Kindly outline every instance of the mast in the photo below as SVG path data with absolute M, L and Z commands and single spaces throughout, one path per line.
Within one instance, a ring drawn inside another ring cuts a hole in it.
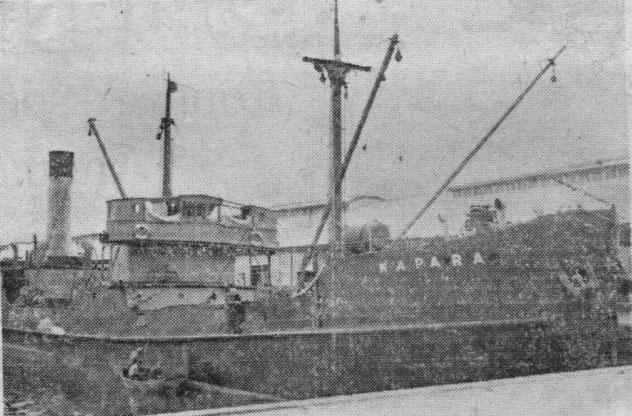
M 163 169 L 162 192 L 162 197 L 172 197 L 172 186 L 171 167 L 172 163 L 171 134 L 171 125 L 175 124 L 171 116 L 171 93 L 177 91 L 177 84 L 170 79 L 170 74 L 168 74 L 167 80 L 165 114 L 161 121 L 160 130 L 157 136 L 158 141 L 163 135 L 164 141 L 163 146 Z
M 340 37 L 338 15 L 338 0 L 334 0 L 334 60 L 304 57 L 303 61 L 312 63 L 317 72 L 321 73 L 321 81 L 326 82 L 325 72 L 329 78 L 331 90 L 331 112 L 330 139 L 328 149 L 329 162 L 328 167 L 328 202 L 331 207 L 331 213 L 328 226 L 329 234 L 329 249 L 333 260 L 342 256 L 342 231 L 343 227 L 342 220 L 343 205 L 342 198 L 342 188 L 335 186 L 341 173 L 342 141 L 341 135 L 342 131 L 342 88 L 347 88 L 346 74 L 352 70 L 369 72 L 371 68 L 344 62 L 341 59 Z
M 347 151 L 341 167 L 340 175 L 337 179 L 336 185 L 337 189 L 341 189 L 343 181 L 355 150 L 368 117 L 369 113 L 376 98 L 378 90 L 382 82 L 385 81 L 385 74 L 394 52 L 396 46 L 399 41 L 396 33 L 392 37 L 381 67 L 378 73 L 368 99 L 363 110 L 361 117 Z M 331 212 L 332 207 L 329 202 L 324 211 L 308 252 L 304 255 L 300 268 L 303 273 L 311 260 L 315 252 L 318 242 L 327 220 Z M 324 269 L 321 269 L 315 277 L 302 288 L 292 296 L 299 296 L 307 293 L 318 279 Z M 395 59 L 399 61 L 403 58 L 398 50 Z
M 340 43 L 339 23 L 338 16 L 338 0 L 334 0 L 334 60 L 340 61 L 341 56 Z

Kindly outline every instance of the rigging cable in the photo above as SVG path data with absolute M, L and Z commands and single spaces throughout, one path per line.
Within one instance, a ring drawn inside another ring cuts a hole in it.
M 390 39 L 389 47 L 383 61 L 379 72 L 364 108 L 359 122 L 357 126 L 341 167 L 340 172 L 335 185 L 336 188 L 341 188 L 343 182 L 354 152 L 371 109 L 384 75 L 387 69 L 396 45 L 398 42 L 398 37 L 395 33 Z M 332 204 L 328 203 L 326 207 L 311 243 L 310 248 L 304 257 L 300 268 L 303 273 L 307 265 L 311 260 L 327 219 L 332 210 Z M 302 288 L 292 295 L 294 297 L 301 296 L 308 292 L 315 283 L 326 268 L 322 268 L 315 277 Z
M 404 237 L 443 192 L 463 169 L 477 152 L 481 149 L 488 140 L 504 121 L 518 105 L 538 81 L 547 71 L 551 67 L 555 65 L 555 61 L 566 48 L 564 45 L 554 56 L 548 60 L 548 64 L 541 70 L 527 87 L 510 106 L 488 132 L 477 144 L 451 174 L 430 199 L 411 221 L 406 225 L 404 229 L 393 241 L 391 245 Z
M 561 179 L 557 178 L 552 178 L 552 180 L 564 186 L 565 186 L 575 192 L 580 192 L 584 195 L 595 200 L 610 206 L 615 205 L 611 202 L 607 201 L 580 188 L 566 182 Z

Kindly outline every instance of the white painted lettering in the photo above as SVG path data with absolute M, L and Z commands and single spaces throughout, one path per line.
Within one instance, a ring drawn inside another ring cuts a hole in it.
M 379 269 L 380 273 L 386 273 L 387 271 L 387 262 L 382 262 L 380 263 L 379 264 Z
M 477 251 L 474 255 L 473 264 L 484 264 L 484 261 L 480 253 L 478 252 Z
M 424 260 L 421 258 L 415 258 L 415 265 L 417 269 L 418 269 L 424 265 Z
M 397 264 L 396 271 L 404 271 L 406 270 L 404 264 L 402 260 L 399 260 Z
M 452 266 L 462 266 L 462 259 L 460 255 L 458 254 L 453 254 L 452 257 Z
M 433 256 L 430 263 L 430 267 L 434 267 L 441 268 L 441 266 L 437 258 Z

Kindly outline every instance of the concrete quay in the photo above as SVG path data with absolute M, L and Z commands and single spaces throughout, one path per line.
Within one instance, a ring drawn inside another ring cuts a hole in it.
M 172 413 L 168 415 L 187 416 L 228 415 L 269 415 L 280 416 L 303 415 L 422 415 L 445 416 L 533 415 L 562 416 L 632 416 L 632 366 L 621 366 L 601 369 L 551 374 L 496 380 L 381 392 L 254 405 L 247 406 Z

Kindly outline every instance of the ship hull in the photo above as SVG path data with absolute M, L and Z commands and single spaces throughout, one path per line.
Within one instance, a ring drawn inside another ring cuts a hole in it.
M 143 380 L 135 380 L 124 377 L 121 373 L 120 378 L 122 383 L 128 390 L 144 394 L 153 394 L 166 392 L 176 390 L 185 379 L 184 378 L 164 379 L 166 378 Z
M 3 328 L 3 354 L 17 364 L 15 352 L 18 346 L 29 353 L 22 363 L 33 368 L 38 356 L 43 360 L 61 362 L 67 367 L 104 374 L 103 384 L 120 382 L 111 370 L 124 366 L 130 351 L 143 345 L 151 357 L 163 360 L 167 376 L 181 375 L 203 382 L 289 399 L 298 399 L 454 383 L 619 365 L 632 364 L 631 333 L 611 323 L 588 323 L 561 326 L 553 322 L 528 320 L 498 322 L 464 322 L 449 324 L 394 326 L 379 328 L 346 328 L 253 334 L 231 334 L 200 337 L 159 337 L 141 339 L 89 336 L 53 335 Z
M 629 328 L 618 327 L 615 311 L 617 287 L 626 276 L 616 261 L 616 221 L 610 211 L 592 212 L 579 211 L 538 218 L 509 228 L 453 240 L 436 239 L 419 248 L 400 247 L 349 257 L 325 270 L 309 291 L 293 299 L 283 291 L 258 291 L 245 308 L 245 321 L 241 328 L 224 325 L 231 308 L 218 311 L 208 307 L 177 307 L 145 312 L 141 319 L 125 305 L 123 294 L 105 288 L 76 301 L 58 319 L 69 334 L 55 335 L 3 327 L 4 344 L 22 345 L 53 353 L 57 361 L 66 362 L 72 368 L 104 369 L 121 384 L 112 369 L 123 368 L 131 351 L 144 346 L 146 363 L 162 361 L 166 377 L 183 375 L 203 382 L 290 399 L 295 399 L 473 381 L 541 373 L 594 368 L 632 363 Z M 102 331 L 108 335 L 88 334 L 87 330 Z M 218 330 L 200 331 L 201 327 Z
M 314 287 L 323 300 L 322 318 L 326 326 L 384 325 L 398 323 L 428 322 L 493 321 L 512 319 L 552 319 L 579 322 L 587 316 L 607 315 L 615 309 L 615 292 L 626 275 L 617 261 L 616 218 L 613 211 L 575 211 L 539 217 L 529 222 L 502 229 L 492 229 L 470 236 L 452 239 L 437 238 L 423 242 L 423 247 L 412 247 L 404 242 L 385 250 L 348 257 L 324 270 Z

